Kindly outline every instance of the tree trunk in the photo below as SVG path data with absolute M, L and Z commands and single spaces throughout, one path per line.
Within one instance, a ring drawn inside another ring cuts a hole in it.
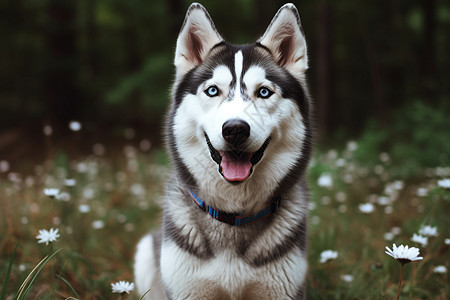
M 50 0 L 46 9 L 48 18 L 47 31 L 45 41 L 47 51 L 46 64 L 46 68 L 44 74 L 44 98 L 46 102 L 45 106 L 47 110 L 46 115 L 54 122 L 58 123 L 58 127 L 66 128 L 69 121 L 80 117 L 80 103 L 77 96 L 78 92 L 77 85 L 77 68 L 76 33 L 76 2 L 68 1 Z
M 318 8 L 317 26 L 318 30 L 317 52 L 316 56 L 317 62 L 316 95 L 315 96 L 317 103 L 317 107 L 318 127 L 319 131 L 322 135 L 326 135 L 329 122 L 328 114 L 330 106 L 330 62 L 329 55 L 330 57 L 329 30 L 329 6 L 328 1 L 319 1 Z
M 428 101 L 433 101 L 435 97 L 436 81 L 435 77 L 436 71 L 436 57 L 435 59 L 436 51 L 436 0 L 428 0 L 426 1 L 422 1 L 423 6 L 424 18 L 423 41 L 424 39 L 423 47 L 421 53 L 421 65 L 423 80 L 422 92 L 423 96 Z
M 360 7 L 358 7 L 358 19 L 365 48 L 368 60 L 371 82 L 372 83 L 373 99 L 375 104 L 376 116 L 382 125 L 386 125 L 387 121 L 387 110 L 385 100 L 385 94 L 383 80 L 383 73 L 382 69 L 380 65 L 380 60 L 378 56 L 378 49 L 373 41 L 371 33 L 368 28 L 367 21 L 363 19 L 363 13 Z M 387 12 L 386 19 L 390 20 L 391 16 Z

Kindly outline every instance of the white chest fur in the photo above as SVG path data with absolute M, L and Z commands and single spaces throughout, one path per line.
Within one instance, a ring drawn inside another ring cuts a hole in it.
M 197 258 L 180 249 L 172 242 L 165 242 L 162 247 L 161 258 L 161 271 L 164 284 L 172 293 L 173 299 L 276 299 L 289 299 L 293 298 L 299 285 L 304 281 L 307 265 L 304 255 L 299 249 L 295 249 L 287 255 L 272 263 L 259 267 L 252 267 L 228 249 L 213 258 L 206 260 Z

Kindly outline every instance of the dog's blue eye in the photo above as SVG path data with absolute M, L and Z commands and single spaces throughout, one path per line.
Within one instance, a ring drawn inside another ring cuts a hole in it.
M 214 97 L 218 95 L 219 93 L 219 89 L 215 86 L 211 86 L 209 87 L 204 91 L 206 95 L 210 97 Z
M 274 92 L 269 89 L 265 87 L 262 87 L 258 89 L 257 93 L 257 97 L 265 99 L 269 98 Z

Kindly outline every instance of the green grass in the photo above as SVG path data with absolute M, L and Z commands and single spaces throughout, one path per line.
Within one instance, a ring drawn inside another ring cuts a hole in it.
M 73 160 L 63 153 L 56 155 L 49 160 L 19 173 L 0 174 L 0 278 L 2 283 L 1 300 L 19 297 L 21 283 L 29 282 L 28 299 L 121 299 L 121 295 L 111 293 L 111 283 L 120 280 L 133 281 L 132 269 L 135 246 L 140 237 L 160 223 L 160 199 L 168 169 L 166 156 L 159 151 L 149 154 L 128 146 L 121 155 L 113 157 L 91 155 Z M 409 175 L 403 171 L 408 166 L 398 165 L 385 154 L 361 162 L 353 143 L 345 149 L 317 151 L 309 173 L 311 196 L 309 235 L 309 252 L 308 299 L 395 299 L 397 293 L 400 264 L 384 253 L 385 246 L 392 247 L 392 243 L 419 247 L 424 260 L 405 265 L 402 299 L 450 299 L 448 275 L 432 272 L 437 265 L 444 265 L 449 268 L 449 246 L 443 240 L 450 238 L 450 190 L 438 187 L 437 180 L 450 176 L 449 165 L 438 168 L 424 168 L 420 174 Z M 430 238 L 427 246 L 422 247 L 409 240 L 424 225 L 436 226 L 440 235 Z M 61 237 L 51 245 L 38 244 L 36 239 L 39 229 L 46 229 L 58 227 Z M 65 201 L 45 196 L 43 190 L 50 187 L 58 188 L 71 198 Z M 328 249 L 338 251 L 338 258 L 324 263 L 319 262 L 321 252 Z M 374 211 L 366 215 L 359 210 L 359 205 L 368 202 L 374 203 Z M 318 186 L 317 181 L 324 173 L 333 183 L 329 186 Z M 75 186 L 69 187 L 63 184 L 68 177 L 76 180 Z M 393 238 L 387 242 L 384 235 L 397 227 Z M 341 278 L 345 275 L 353 275 L 353 281 L 347 282 Z M 138 295 L 128 295 L 125 299 L 139 299 Z M 417 191 L 420 187 L 426 192 L 419 196 Z M 38 264 L 41 270 L 32 271 Z M 32 281 L 27 281 L 29 275 L 34 276 Z M 54 249 L 61 249 L 56 256 Z
M 310 219 L 310 254 L 309 299 L 394 299 L 397 293 L 400 264 L 384 253 L 384 246 L 392 247 L 392 243 L 408 245 L 418 247 L 424 260 L 419 262 L 405 265 L 404 279 L 402 293 L 403 299 L 449 299 L 448 275 L 437 274 L 432 271 L 438 265 L 445 265 L 448 269 L 449 246 L 443 241 L 450 236 L 449 228 L 450 190 L 437 187 L 437 180 L 445 174 L 448 178 L 449 168 L 438 168 L 423 170 L 423 176 L 412 175 L 401 178 L 394 174 L 402 174 L 398 170 L 407 166 L 395 164 L 385 152 L 371 161 L 362 162 L 355 158 L 358 150 L 348 147 L 340 152 L 332 150 L 316 157 L 310 172 L 311 192 L 314 204 Z M 436 237 L 430 237 L 427 246 L 423 247 L 411 241 L 411 237 L 424 225 L 436 226 L 440 234 Z M 339 257 L 335 260 L 322 264 L 318 263 L 320 251 L 331 249 L 338 251 Z M 316 184 L 319 177 L 325 173 L 332 178 L 332 187 L 321 187 Z M 367 214 L 361 213 L 359 205 L 366 202 L 374 203 L 374 212 Z M 393 229 L 400 228 L 400 233 L 394 235 L 393 240 L 387 241 L 384 235 Z M 345 274 L 353 275 L 354 281 L 348 284 L 340 278 Z M 426 195 L 418 196 L 418 189 L 424 189 Z

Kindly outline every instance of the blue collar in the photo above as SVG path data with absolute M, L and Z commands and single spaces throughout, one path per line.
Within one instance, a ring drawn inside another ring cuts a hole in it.
M 202 200 L 197 196 L 189 189 L 190 194 L 195 202 L 202 210 L 206 212 L 210 215 L 215 219 L 221 222 L 226 223 L 233 226 L 241 226 L 246 225 L 255 221 L 266 217 L 274 213 L 278 210 L 280 203 L 280 198 L 278 197 L 268 206 L 262 210 L 255 214 L 251 215 L 241 215 L 230 213 L 225 213 L 205 204 L 203 200 Z

